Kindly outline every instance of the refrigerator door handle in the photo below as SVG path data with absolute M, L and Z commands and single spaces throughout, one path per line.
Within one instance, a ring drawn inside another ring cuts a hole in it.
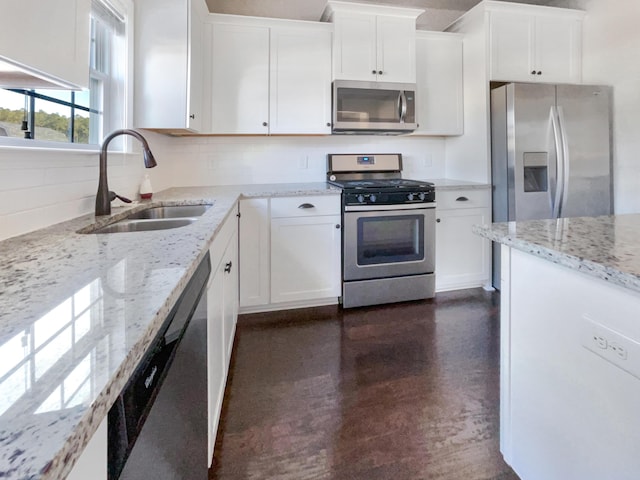
M 559 218 L 560 214 L 560 206 L 562 202 L 564 179 L 564 167 L 562 137 L 560 122 L 557 108 L 552 105 L 550 114 L 555 150 L 555 163 L 556 171 L 555 184 L 552 195 L 552 218 Z
M 568 140 L 565 126 L 566 124 L 563 108 L 558 105 L 557 110 L 561 136 L 562 152 L 561 158 L 562 160 L 562 169 L 563 173 L 561 187 L 562 188 L 561 201 L 558 211 L 559 216 L 561 216 L 566 207 L 569 191 L 570 167 L 570 153 L 568 145 Z

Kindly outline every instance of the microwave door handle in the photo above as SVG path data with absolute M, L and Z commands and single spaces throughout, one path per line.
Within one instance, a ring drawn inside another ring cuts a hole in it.
M 404 123 L 407 111 L 407 103 L 406 96 L 404 90 L 401 90 L 399 94 L 400 114 L 400 123 Z

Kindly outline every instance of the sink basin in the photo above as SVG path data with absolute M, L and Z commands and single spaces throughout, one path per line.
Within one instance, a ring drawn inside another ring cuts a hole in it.
M 189 225 L 197 221 L 197 218 L 166 218 L 162 219 L 149 220 L 139 219 L 126 219 L 116 223 L 108 225 L 93 231 L 89 233 L 100 234 L 112 233 L 133 232 L 148 231 L 172 229 Z
M 202 204 L 200 205 L 186 205 L 166 206 L 152 207 L 132 214 L 126 217 L 128 219 L 160 219 L 173 218 L 196 217 L 203 215 L 212 205 L 208 204 Z

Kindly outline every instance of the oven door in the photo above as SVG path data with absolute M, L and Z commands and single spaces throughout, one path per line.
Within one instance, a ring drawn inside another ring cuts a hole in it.
M 343 281 L 393 277 L 431 273 L 434 273 L 435 255 L 435 206 L 424 204 L 418 205 L 400 205 L 380 207 L 346 207 L 344 215 L 343 260 Z

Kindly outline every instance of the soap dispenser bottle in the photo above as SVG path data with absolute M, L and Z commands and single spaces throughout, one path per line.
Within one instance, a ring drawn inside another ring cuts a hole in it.
M 150 179 L 148 174 L 145 173 L 143 179 L 141 183 L 139 192 L 141 199 L 151 199 L 152 197 L 153 192 Z

